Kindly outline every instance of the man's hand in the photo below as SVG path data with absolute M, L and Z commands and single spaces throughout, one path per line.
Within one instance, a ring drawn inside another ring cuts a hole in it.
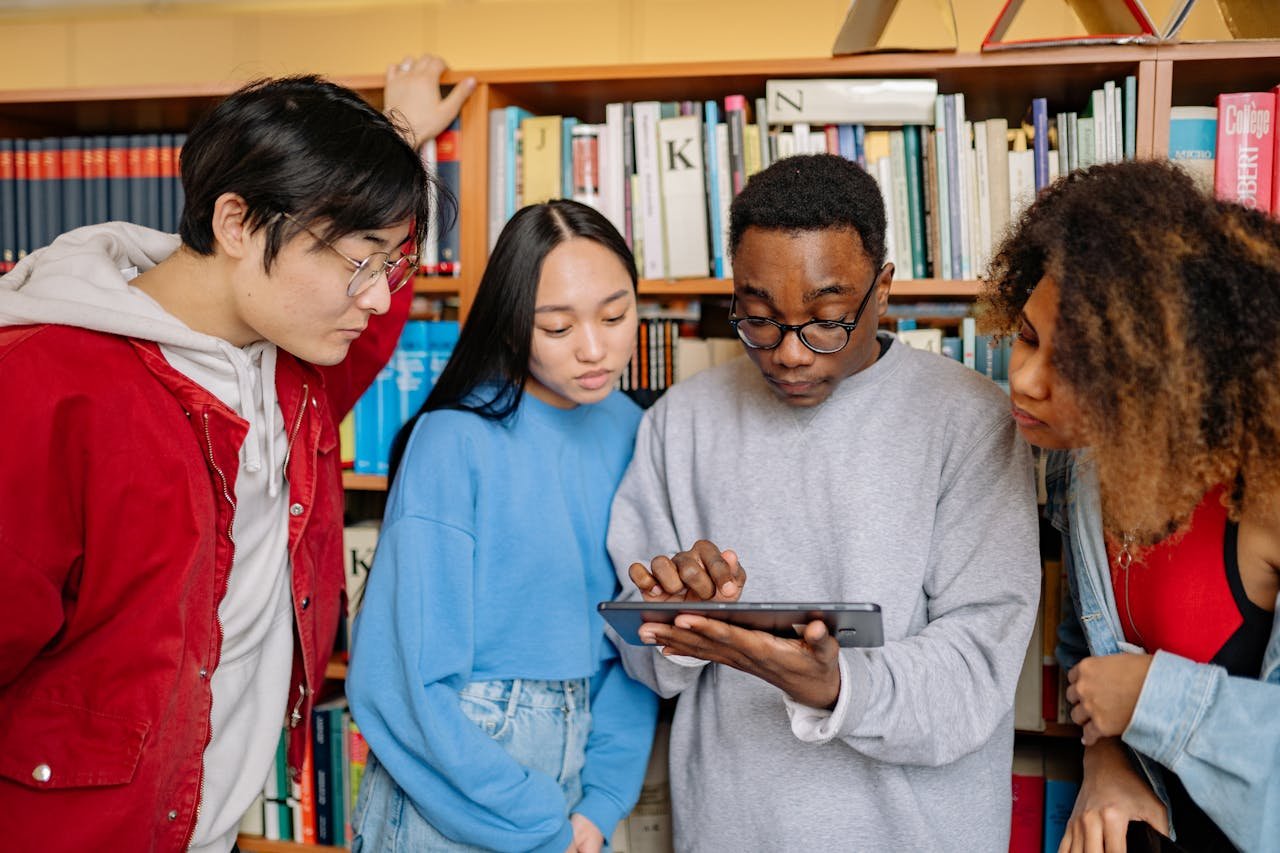
M 736 553 L 731 550 L 722 550 L 708 540 L 699 540 L 692 548 L 669 557 L 662 555 L 653 558 L 649 567 L 639 562 L 631 564 L 628 575 L 643 594 L 645 601 L 702 601 L 731 602 L 739 600 L 747 576 L 739 563 Z
M 1083 782 L 1058 852 L 1066 853 L 1125 853 L 1127 828 L 1130 821 L 1144 821 L 1166 836 L 1169 830 L 1166 808 L 1131 764 L 1123 746 L 1114 738 L 1103 738 L 1085 749 Z
M 604 843 L 604 838 L 602 832 L 591 820 L 580 814 L 572 814 L 570 820 L 574 835 L 574 844 L 567 853 L 600 853 Z
M 1119 653 L 1111 655 L 1087 657 L 1068 672 L 1069 685 L 1065 698 L 1072 704 L 1071 719 L 1083 728 L 1083 741 L 1086 746 L 1091 745 L 1102 738 L 1120 736 L 1129 725 L 1152 660 L 1151 655 Z
M 441 98 L 439 81 L 447 66 L 441 58 L 428 54 L 415 59 L 407 57 L 399 63 L 388 66 L 384 91 L 384 111 L 387 115 L 405 122 L 410 133 L 408 141 L 416 149 L 446 129 L 458 114 L 463 103 L 475 88 L 475 79 L 469 77 L 455 85 L 446 98 Z
M 779 688 L 797 702 L 811 707 L 830 709 L 836 705 L 841 685 L 838 660 L 839 646 L 823 622 L 815 620 L 805 627 L 802 639 L 781 638 L 768 633 L 734 626 L 723 621 L 686 614 L 677 616 L 673 625 L 646 623 L 639 632 L 644 642 L 664 646 L 663 655 L 683 655 L 726 665 L 755 676 Z

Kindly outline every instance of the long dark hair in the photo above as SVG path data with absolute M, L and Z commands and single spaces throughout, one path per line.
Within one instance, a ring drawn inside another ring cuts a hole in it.
M 423 406 L 399 430 L 390 448 L 389 475 L 393 482 L 415 424 L 426 413 L 444 408 L 471 411 L 489 420 L 504 421 L 519 407 L 528 377 L 537 293 L 543 261 L 553 249 L 572 238 L 591 240 L 614 252 L 636 286 L 638 276 L 633 255 L 620 234 L 605 217 L 590 206 L 562 199 L 523 207 L 507 223 L 500 234 L 480 282 L 476 298 L 451 357 Z

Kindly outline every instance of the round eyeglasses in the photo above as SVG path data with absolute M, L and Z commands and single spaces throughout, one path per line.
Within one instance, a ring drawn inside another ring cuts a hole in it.
M 355 268 L 348 283 L 347 296 L 353 299 L 368 290 L 374 283 L 379 275 L 385 273 L 389 293 L 394 294 L 411 280 L 418 267 L 418 256 L 417 252 L 403 254 L 394 261 L 390 261 L 390 254 L 386 252 L 375 252 L 361 260 L 349 257 L 330 242 L 322 238 L 304 224 L 288 213 L 282 213 L 281 216 L 298 226 L 320 243 L 341 257 Z M 407 240 L 401 249 L 411 245 Z
M 817 354 L 833 354 L 842 350 L 847 344 L 876 288 L 876 284 L 884 267 L 880 267 L 875 274 L 851 321 L 813 319 L 800 324 L 784 324 L 768 318 L 751 316 L 735 317 L 736 293 L 731 301 L 729 322 L 743 343 L 749 348 L 767 350 L 775 348 L 781 344 L 787 332 L 795 331 L 802 344 Z

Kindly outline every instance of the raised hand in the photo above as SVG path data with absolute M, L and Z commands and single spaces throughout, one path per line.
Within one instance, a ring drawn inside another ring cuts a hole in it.
M 410 134 L 409 140 L 415 149 L 445 130 L 457 115 L 476 85 L 474 78 L 469 77 L 455 85 L 446 97 L 440 95 L 440 79 L 447 67 L 441 58 L 428 54 L 415 58 L 407 57 L 398 63 L 388 66 L 384 91 L 384 113 L 405 124 Z

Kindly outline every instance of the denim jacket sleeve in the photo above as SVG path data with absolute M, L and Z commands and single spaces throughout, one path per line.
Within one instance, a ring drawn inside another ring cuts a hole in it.
M 1263 680 L 1231 676 L 1221 667 L 1198 663 L 1161 650 L 1155 654 L 1131 721 L 1122 740 L 1137 751 L 1150 756 L 1177 774 L 1193 799 L 1242 851 L 1280 851 L 1280 620 L 1275 621 L 1264 662 Z
M 1079 593 L 1074 551 L 1068 511 L 1072 476 L 1072 454 L 1068 451 L 1048 451 L 1045 469 L 1045 480 L 1047 499 L 1044 509 L 1045 517 L 1061 535 L 1063 568 L 1068 580 L 1069 593 L 1060 604 L 1061 612 L 1057 632 L 1058 643 L 1054 654 L 1065 673 L 1090 654 L 1084 631 L 1079 621 L 1076 601 Z

